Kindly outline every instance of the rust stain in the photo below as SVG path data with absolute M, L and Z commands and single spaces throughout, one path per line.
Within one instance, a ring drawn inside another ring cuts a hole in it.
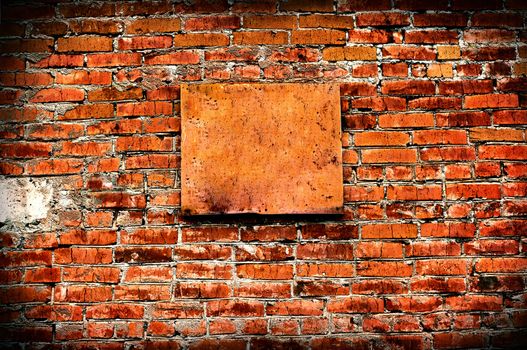
M 342 212 L 343 200 L 339 85 L 332 84 L 303 84 L 183 84 L 181 92 L 182 140 L 181 148 L 182 164 L 181 172 L 182 182 L 182 210 L 184 215 L 203 215 L 228 213 L 283 214 L 336 213 Z

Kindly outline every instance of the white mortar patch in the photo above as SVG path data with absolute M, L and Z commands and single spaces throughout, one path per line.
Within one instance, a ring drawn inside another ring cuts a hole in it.
M 51 183 L 45 179 L 11 178 L 0 178 L 0 223 L 10 222 L 31 223 L 37 220 L 44 219 L 48 216 L 53 196 L 53 187 Z

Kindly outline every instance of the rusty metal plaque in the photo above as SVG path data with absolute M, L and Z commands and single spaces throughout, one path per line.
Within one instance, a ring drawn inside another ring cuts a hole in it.
M 181 89 L 182 142 L 181 149 L 182 213 L 186 215 L 237 214 L 242 213 L 269 214 L 283 214 L 340 213 L 343 205 L 343 191 L 339 87 L 335 84 L 193 84 L 183 85 Z

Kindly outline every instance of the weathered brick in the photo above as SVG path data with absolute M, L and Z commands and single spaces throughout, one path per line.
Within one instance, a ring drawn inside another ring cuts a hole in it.
M 229 43 L 229 37 L 224 34 L 210 33 L 191 33 L 187 34 L 177 34 L 174 38 L 174 47 L 196 47 L 219 46 L 227 46 Z
M 108 51 L 112 51 L 112 39 L 107 37 L 97 36 L 77 36 L 79 37 L 59 38 L 57 42 L 57 52 L 85 52 Z
M 158 33 L 169 32 L 176 32 L 180 30 L 181 26 L 179 18 L 139 18 L 133 20 L 126 24 L 125 29 L 126 33 L 133 34 Z

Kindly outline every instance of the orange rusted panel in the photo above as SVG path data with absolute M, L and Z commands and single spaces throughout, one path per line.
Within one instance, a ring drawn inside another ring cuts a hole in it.
M 182 210 L 185 215 L 201 215 L 231 213 L 282 214 L 337 213 L 343 209 L 343 195 L 339 87 L 333 84 L 193 84 L 181 86 L 182 139 L 181 152 Z

